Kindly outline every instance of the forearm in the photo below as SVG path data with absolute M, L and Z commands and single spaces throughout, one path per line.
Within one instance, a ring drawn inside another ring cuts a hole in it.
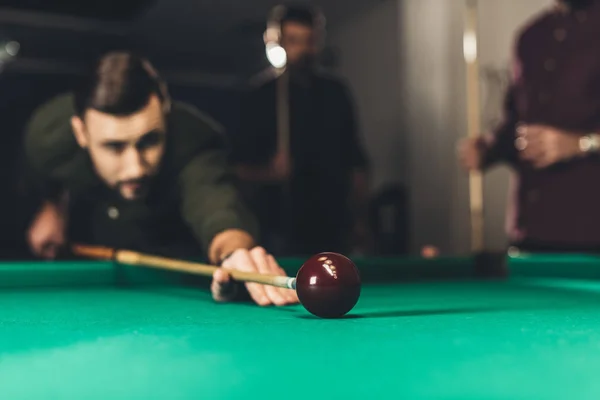
M 66 218 L 68 213 L 69 199 L 69 195 L 68 191 L 57 184 L 51 183 L 40 183 L 40 181 L 29 181 L 25 179 L 20 182 L 18 189 L 18 197 L 21 207 L 24 211 L 20 220 L 23 225 L 28 225 L 41 213 L 49 208 L 53 208 L 54 212 L 58 213 Z
M 481 156 L 481 167 L 485 169 L 499 162 L 505 162 L 512 164 L 518 162 L 519 157 L 518 152 L 515 146 L 516 132 L 520 119 L 516 104 L 516 86 L 510 85 L 506 92 L 503 104 L 503 114 L 501 123 L 489 134 L 481 137 L 479 141 L 479 152 Z
M 209 246 L 209 258 L 212 263 L 219 264 L 226 257 L 238 249 L 252 249 L 256 244 L 254 238 L 249 233 L 242 230 L 234 229 L 228 229 L 216 235 Z
M 68 197 L 66 188 L 59 182 L 47 176 L 42 172 L 32 167 L 31 163 L 27 163 L 22 160 L 19 165 L 19 174 L 17 187 L 18 195 L 23 201 L 30 202 L 36 202 L 40 204 L 46 202 L 51 202 L 57 204 L 61 204 L 65 203 Z

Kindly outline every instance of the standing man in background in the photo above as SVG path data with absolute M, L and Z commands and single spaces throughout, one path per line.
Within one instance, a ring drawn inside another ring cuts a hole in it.
M 516 42 L 514 75 L 506 97 L 504 122 L 490 137 L 462 142 L 460 150 L 462 164 L 469 170 L 486 169 L 499 162 L 508 163 L 514 170 L 515 183 L 508 223 L 508 233 L 511 244 L 525 251 L 600 251 L 600 156 L 600 0 L 557 0 L 554 7 L 543 14 L 522 30 Z
M 348 88 L 339 80 L 320 71 L 316 66 L 324 31 L 322 16 L 312 8 L 279 6 L 272 12 L 266 39 L 275 31 L 275 40 L 286 53 L 287 63 L 284 72 L 252 89 L 243 103 L 241 126 L 242 130 L 233 140 L 233 159 L 242 180 L 258 188 L 255 200 L 265 238 L 281 238 L 283 243 L 278 249 L 285 254 L 310 254 L 321 251 L 349 252 L 365 245 L 367 234 L 367 158 L 360 142 L 353 100 Z

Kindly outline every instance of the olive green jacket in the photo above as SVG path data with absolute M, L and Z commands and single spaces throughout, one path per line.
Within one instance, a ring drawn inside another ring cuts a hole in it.
M 54 98 L 37 109 L 26 128 L 24 150 L 28 180 L 31 187 L 43 188 L 46 198 L 59 192 L 68 193 L 71 205 L 71 230 L 76 237 L 71 239 L 91 243 L 143 251 L 150 251 L 182 245 L 198 245 L 205 255 L 212 240 L 218 233 L 228 229 L 242 229 L 257 237 L 258 228 L 254 217 L 243 203 L 237 189 L 235 176 L 228 163 L 228 146 L 220 126 L 191 106 L 175 101 L 168 117 L 167 143 L 160 171 L 153 183 L 148 198 L 142 201 L 125 201 L 105 186 L 96 175 L 87 151 L 79 147 L 72 132 L 70 120 L 74 113 L 72 94 L 66 94 Z

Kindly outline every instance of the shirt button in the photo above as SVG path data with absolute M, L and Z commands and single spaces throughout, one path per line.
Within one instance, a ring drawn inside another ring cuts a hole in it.
M 556 67 L 556 62 L 554 59 L 550 58 L 551 59 L 547 59 L 544 64 L 544 68 L 548 71 L 554 71 Z
M 565 40 L 567 34 L 566 29 L 562 28 L 559 28 L 554 31 L 554 36 L 557 41 L 561 42 Z
M 119 216 L 119 210 L 115 207 L 109 207 L 107 211 L 109 218 L 113 219 L 113 220 L 118 218 Z

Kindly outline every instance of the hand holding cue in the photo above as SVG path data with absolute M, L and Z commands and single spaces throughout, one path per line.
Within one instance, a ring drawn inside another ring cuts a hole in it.
M 361 281 L 359 272 L 355 264 L 349 259 L 341 254 L 329 252 L 322 252 L 314 255 L 305 262 L 299 270 L 295 278 L 232 270 L 227 270 L 233 279 L 244 282 L 250 282 L 295 290 L 301 303 L 306 310 L 319 317 L 326 318 L 337 318 L 343 316 L 353 308 L 359 299 L 361 288 Z M 74 254 L 100 259 L 113 260 L 120 263 L 143 267 L 154 268 L 207 276 L 211 276 L 220 268 L 216 266 L 186 261 L 182 261 L 125 250 L 119 250 L 103 247 L 79 245 L 75 245 L 71 247 Z
M 186 273 L 203 276 L 212 277 L 214 273 L 219 267 L 207 264 L 180 260 L 157 256 L 126 250 L 120 250 L 103 247 L 80 245 L 72 245 L 73 254 L 98 259 L 113 260 L 119 263 L 133 266 L 151 268 Z M 242 282 L 250 282 L 290 289 L 296 289 L 296 278 L 283 276 L 269 275 L 228 269 L 227 272 L 234 280 Z

